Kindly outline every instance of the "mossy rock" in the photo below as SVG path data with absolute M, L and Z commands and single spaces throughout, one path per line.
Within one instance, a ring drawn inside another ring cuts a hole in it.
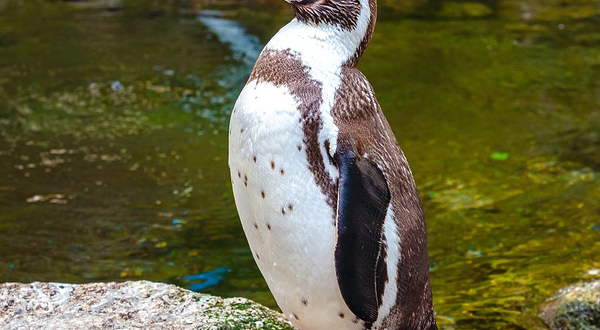
M 172 285 L 143 281 L 131 281 L 120 283 L 94 283 L 81 285 L 37 282 L 29 284 L 11 283 L 0 284 L 0 329 L 7 329 L 122 329 L 208 329 L 293 330 L 292 325 L 279 313 L 244 298 L 223 298 L 197 293 Z
M 600 329 L 600 280 L 585 284 L 572 286 L 561 290 L 557 295 L 547 301 L 540 310 L 540 316 L 549 327 L 554 330 L 596 330 Z

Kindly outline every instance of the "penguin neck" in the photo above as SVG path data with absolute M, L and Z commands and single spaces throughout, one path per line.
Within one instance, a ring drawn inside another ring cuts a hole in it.
M 303 16 L 296 11 L 296 18 L 279 31 L 267 45 L 265 49 L 287 51 L 296 54 L 303 63 L 312 69 L 332 70 L 337 71 L 343 67 L 355 67 L 371 39 L 376 20 L 377 10 L 376 0 L 357 0 L 361 8 L 355 12 L 354 16 L 339 22 L 330 18 L 320 17 L 314 18 Z

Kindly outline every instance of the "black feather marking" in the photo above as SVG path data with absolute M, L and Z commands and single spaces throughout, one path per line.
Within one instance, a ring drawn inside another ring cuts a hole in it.
M 391 195 L 384 175 L 377 165 L 369 160 L 355 155 L 353 151 L 345 149 L 341 145 L 336 154 L 336 162 L 339 168 L 339 187 L 337 221 L 338 239 L 335 252 L 336 272 L 339 286 L 343 297 L 350 310 L 367 324 L 371 324 L 377 320 L 378 310 L 382 299 L 385 281 L 380 280 L 386 276 L 385 261 L 380 259 L 385 257 L 385 250 L 383 246 L 383 229 L 387 209 L 390 203 Z

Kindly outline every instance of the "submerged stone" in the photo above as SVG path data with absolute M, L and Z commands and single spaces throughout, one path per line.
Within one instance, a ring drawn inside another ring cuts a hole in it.
M 540 309 L 540 316 L 551 329 L 562 330 L 595 330 L 600 329 L 600 279 L 593 282 L 568 287 L 559 291 L 557 295 L 548 300 Z
M 137 282 L 76 284 L 46 283 L 35 282 L 30 284 L 10 283 L 0 284 L 0 329 L 8 329 L 157 329 L 293 329 L 289 322 L 280 314 L 254 302 L 243 298 L 223 298 L 192 292 L 173 285 L 143 281 Z

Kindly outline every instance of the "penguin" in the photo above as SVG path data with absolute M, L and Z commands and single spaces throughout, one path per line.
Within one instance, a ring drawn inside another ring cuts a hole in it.
M 385 117 L 368 80 L 356 67 L 373 34 L 377 11 L 377 0 L 284 0 L 291 4 L 295 18 L 278 32 L 263 49 L 232 111 L 229 134 L 229 164 L 235 202 L 252 254 L 278 306 L 299 330 L 359 330 L 363 329 L 392 330 L 437 330 L 429 277 L 429 266 L 425 223 L 419 195 L 408 163 Z

